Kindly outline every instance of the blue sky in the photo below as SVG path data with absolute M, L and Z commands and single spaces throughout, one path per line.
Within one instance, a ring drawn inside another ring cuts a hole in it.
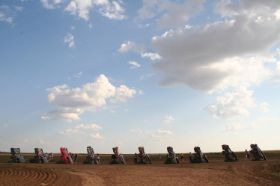
M 8 151 L 10 147 L 21 147 L 23 151 L 32 151 L 34 147 L 42 147 L 47 151 L 57 152 L 60 146 L 67 146 L 72 152 L 86 152 L 86 146 L 91 145 L 100 153 L 111 153 L 112 146 L 120 146 L 121 152 L 134 153 L 139 145 L 144 145 L 147 152 L 165 152 L 168 145 L 173 145 L 176 152 L 188 152 L 198 145 L 205 151 L 220 151 L 220 144 L 227 143 L 235 150 L 243 150 L 253 143 L 258 143 L 262 149 L 279 149 L 279 121 L 280 63 L 280 3 L 276 0 L 265 1 L 233 0 L 210 1 L 202 0 L 141 0 L 137 1 L 103 0 L 1 0 L 0 5 L 0 83 L 1 87 L 0 100 L 0 151 Z

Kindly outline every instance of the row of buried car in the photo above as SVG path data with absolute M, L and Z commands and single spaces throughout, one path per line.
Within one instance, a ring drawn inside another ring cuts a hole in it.
M 253 161 L 257 161 L 266 160 L 266 157 L 257 144 L 251 144 L 251 150 L 248 152 L 246 149 L 246 157 Z M 56 163 L 73 164 L 77 159 L 77 154 L 69 153 L 67 148 L 61 146 L 60 151 L 61 155 L 60 156 L 60 160 Z M 39 148 L 35 148 L 35 153 L 34 158 L 29 161 L 32 163 L 47 163 L 53 158 L 52 154 L 43 153 L 43 149 Z M 189 157 L 190 163 L 209 163 L 208 159 L 206 155 L 202 153 L 200 147 L 194 147 L 194 153 L 190 153 Z M 150 164 L 152 163 L 151 159 L 149 155 L 145 153 L 144 147 L 138 147 L 139 153 L 135 153 L 134 158 L 134 164 Z M 101 160 L 99 154 L 96 154 L 91 146 L 87 146 L 87 156 L 84 162 L 86 164 L 100 164 Z M 222 153 L 224 156 L 224 162 L 231 162 L 238 161 L 236 154 L 232 151 L 228 145 L 222 145 L 222 149 L 223 149 Z M 168 146 L 167 149 L 168 154 L 164 164 L 178 164 L 182 158 L 178 157 L 171 146 Z M 120 153 L 118 147 L 112 147 L 113 152 L 110 163 L 113 164 L 126 164 L 124 156 Z M 19 148 L 11 148 L 11 160 L 8 162 L 15 163 L 24 163 L 25 159 L 21 153 Z

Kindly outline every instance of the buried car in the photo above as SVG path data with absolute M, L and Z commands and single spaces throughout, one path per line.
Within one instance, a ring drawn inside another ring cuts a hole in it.
M 34 148 L 35 154 L 34 158 L 29 161 L 32 163 L 48 163 L 48 154 L 45 154 L 42 148 Z
M 260 161 L 267 160 L 266 156 L 265 155 L 258 146 L 257 144 L 251 144 L 250 146 L 251 148 L 250 153 L 252 156 L 251 160 L 254 161 Z
M 194 148 L 195 153 L 193 154 L 190 153 L 190 157 L 189 158 L 191 163 L 207 163 L 209 162 L 207 156 L 204 154 L 202 152 L 200 148 L 200 147 L 197 146 L 195 147 Z
M 168 155 L 167 153 L 167 158 L 165 162 L 165 164 L 177 164 L 179 163 L 179 159 L 173 149 L 173 147 L 169 146 L 167 148 Z
M 111 162 L 109 163 L 114 164 L 126 164 L 125 160 L 123 155 L 119 153 L 119 147 L 113 147 L 112 149 L 114 154 L 111 156 Z
M 74 162 L 69 152 L 68 153 L 68 149 L 64 147 L 61 147 L 60 150 L 61 155 L 60 156 L 60 161 L 59 159 L 58 163 L 67 164 L 73 164 Z
M 222 153 L 224 156 L 224 160 L 225 162 L 229 162 L 238 161 L 238 159 L 235 153 L 230 149 L 229 145 L 223 144 L 222 147 L 223 150 Z
M 100 162 L 100 158 L 99 154 L 95 154 L 94 149 L 90 146 L 88 146 L 87 149 L 87 156 L 85 161 L 83 162 L 86 164 L 99 164 Z
M 20 148 L 11 148 L 10 151 L 11 154 L 10 161 L 8 162 L 13 163 L 24 163 L 25 161 L 24 157 L 21 155 Z
M 139 154 L 135 153 L 135 155 L 134 160 L 135 164 L 151 164 L 151 160 L 148 154 L 145 153 L 145 151 L 144 147 L 140 146 L 142 147 L 138 147 Z

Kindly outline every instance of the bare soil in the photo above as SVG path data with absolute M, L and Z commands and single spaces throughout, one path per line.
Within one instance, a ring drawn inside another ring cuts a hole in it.
M 177 165 L 165 165 L 160 161 L 156 161 L 151 165 L 134 165 L 130 162 L 126 165 L 113 165 L 103 164 L 98 166 L 77 164 L 72 165 L 54 164 L 14 164 L 0 163 L 0 185 L 21 185 L 36 186 L 40 185 L 44 186 L 51 185 L 65 186 L 90 185 L 98 186 L 101 185 L 116 186 L 151 185 L 155 186 L 170 185 L 174 186 L 187 185 L 201 185 L 205 186 L 210 185 L 216 186 L 221 185 L 240 185 L 244 186 L 249 185 L 280 185 L 280 159 L 275 159 L 261 162 L 255 162 L 242 160 L 238 162 L 224 162 L 220 160 L 213 160 L 207 164 L 191 164 L 185 161 Z

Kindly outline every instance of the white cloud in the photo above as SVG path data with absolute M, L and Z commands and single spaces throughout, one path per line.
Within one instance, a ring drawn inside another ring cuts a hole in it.
M 144 47 L 139 44 L 134 43 L 136 42 L 128 41 L 124 41 L 120 46 L 118 50 L 118 52 L 123 53 L 134 52 L 138 54 L 143 58 L 146 58 L 153 61 L 157 61 L 161 59 L 161 57 L 158 53 L 146 52 L 145 51 Z
M 248 87 L 254 85 L 258 85 L 264 81 L 272 77 L 273 73 L 270 69 L 267 64 L 275 58 L 269 57 L 254 55 L 255 56 L 241 57 L 237 57 L 227 58 L 220 62 L 211 64 L 208 68 L 225 74 L 225 76 L 220 79 L 219 83 L 217 83 L 215 87 L 212 87 L 212 90 L 222 90 L 231 87 L 238 87 L 243 86 Z
M 252 86 L 260 85 L 263 81 L 271 78 L 274 74 L 271 63 L 275 64 L 276 58 L 271 52 L 272 47 L 280 41 L 279 13 L 280 7 L 279 2 L 275 0 L 265 1 L 248 1 L 246 0 L 237 2 L 228 0 L 217 2 L 216 13 L 220 14 L 222 19 L 218 21 L 199 26 L 185 26 L 189 17 L 175 17 L 182 15 L 179 10 L 178 3 L 174 2 L 174 7 L 170 9 L 170 1 L 151 0 L 153 1 L 143 1 L 143 6 L 139 11 L 139 17 L 144 20 L 149 19 L 156 19 L 157 24 L 164 28 L 174 28 L 165 32 L 160 36 L 153 37 L 152 41 L 155 52 L 160 58 L 159 62 L 154 64 L 155 68 L 161 72 L 163 78 L 162 85 L 172 85 L 182 83 L 194 88 L 212 93 L 220 92 L 215 102 L 207 107 L 208 111 L 216 117 L 228 119 L 228 118 L 243 117 L 249 116 L 251 109 L 257 106 L 262 111 L 267 111 L 267 104 L 257 104 L 253 96 Z M 177 15 L 172 16 L 172 10 L 178 10 Z M 168 18 L 175 24 L 169 24 Z M 276 63 L 277 68 L 275 74 L 277 73 L 279 67 Z M 180 5 L 184 8 L 184 2 Z M 199 7 L 204 3 L 200 2 Z
M 169 0 L 143 0 L 142 7 L 139 9 L 138 14 L 138 18 L 140 21 L 147 20 L 156 19 L 156 24 L 161 28 L 170 28 L 174 27 L 183 26 L 186 24 L 190 17 L 196 14 L 202 10 L 203 6 L 204 0 L 186 0 L 182 2 L 177 2 Z
M 87 21 L 90 19 L 90 13 L 92 9 L 96 7 L 101 15 L 102 15 L 110 19 L 121 20 L 125 18 L 124 14 L 125 10 L 124 10 L 122 1 L 114 0 L 115 1 L 107 0 L 71 0 L 68 4 L 65 9 L 65 11 L 70 12 L 70 14 L 77 16 Z
M 74 35 L 73 35 L 70 33 L 68 33 L 64 38 L 64 43 L 68 45 L 69 48 L 74 48 L 75 46 L 75 40 Z
M 230 92 L 226 92 L 224 95 L 216 97 L 216 103 L 212 104 L 207 107 L 208 111 L 214 116 L 220 118 L 231 118 L 239 116 L 249 116 L 250 114 L 250 109 L 254 108 L 256 105 L 255 100 L 253 97 L 253 92 L 244 87 Z
M 217 117 L 224 118 L 240 117 L 250 115 L 250 110 L 257 105 L 253 95 L 252 87 L 260 84 L 265 80 L 270 79 L 274 74 L 273 65 L 277 60 L 272 51 L 274 46 L 280 42 L 280 27 L 278 26 L 280 22 L 277 16 L 277 12 L 280 7 L 279 2 L 275 0 L 267 1 L 220 1 L 217 5 L 216 12 L 221 15 L 221 20 L 198 26 L 190 26 L 171 29 L 167 31 L 160 36 L 153 37 L 152 41 L 155 52 L 159 54 L 162 58 L 158 63 L 154 64 L 155 68 L 161 72 L 163 79 L 161 83 L 165 85 L 185 84 L 193 88 L 213 93 L 222 91 L 224 94 L 217 97 L 216 102 L 207 107 L 209 112 Z
M 141 65 L 136 61 L 129 61 L 128 64 L 129 64 L 131 69 L 136 69 L 141 67 Z
M 60 85 L 47 89 L 48 93 L 49 91 L 48 98 L 49 102 L 56 105 L 57 109 L 49 113 L 45 116 L 55 119 L 79 120 L 79 116 L 86 111 L 94 111 L 107 105 L 108 101 L 112 103 L 124 102 L 129 99 L 133 97 L 138 92 L 135 90 L 130 88 L 125 85 L 121 85 L 117 87 L 110 83 L 108 78 L 105 75 L 101 74 L 94 82 L 85 84 L 80 87 L 71 88 L 67 85 Z
M 53 9 L 58 8 L 61 3 L 63 3 L 63 0 L 41 0 L 41 2 L 44 8 L 49 9 Z
M 80 0 L 73 0 L 72 2 L 71 0 L 65 9 L 65 11 L 69 12 L 73 15 L 79 16 L 81 18 L 85 20 L 89 20 L 89 14 L 90 10 L 93 6 L 94 5 L 92 1 L 90 0 L 84 0 L 86 1 Z
M 41 119 L 44 120 L 50 120 L 52 118 L 48 117 L 50 116 L 45 115 L 41 116 Z
M 161 60 L 161 56 L 157 53 L 155 53 L 143 52 L 145 53 L 141 53 L 141 57 L 143 58 L 147 58 L 153 61 Z
M 85 111 L 79 108 L 59 108 L 53 111 L 49 112 L 41 117 L 42 120 L 60 120 L 60 119 L 68 121 L 75 121 L 80 120 L 80 115 Z
M 126 86 L 126 85 L 122 85 L 116 88 L 116 94 L 114 100 L 116 100 L 118 102 L 124 102 L 128 99 L 133 97 L 137 92 L 135 89 L 132 89 Z
M 237 13 L 232 13 L 230 18 L 200 26 L 192 26 L 192 27 L 170 30 L 159 36 L 154 37 L 152 41 L 155 50 L 162 58 L 159 63 L 155 64 L 156 69 L 162 72 L 164 79 L 162 83 L 166 85 L 171 85 L 179 83 L 183 83 L 193 88 L 209 91 L 219 88 L 225 88 L 220 85 L 231 86 L 229 83 L 225 85 L 225 79 L 231 76 L 238 77 L 237 71 L 243 74 L 247 74 L 242 69 L 243 64 L 249 71 L 246 76 L 241 76 L 249 80 L 250 69 L 255 67 L 255 63 L 258 67 L 258 74 L 254 73 L 254 80 L 252 77 L 251 81 L 256 80 L 258 82 L 267 77 L 268 71 L 265 67 L 263 59 L 264 53 L 268 52 L 272 46 L 280 41 L 280 21 L 275 18 L 273 8 L 267 5 L 264 10 L 260 5 L 259 9 L 254 6 L 252 10 L 244 11 L 241 9 L 236 9 Z M 234 65 L 237 69 L 232 70 L 226 67 L 225 64 Z M 255 21 L 260 15 L 264 21 L 260 22 Z M 255 14 L 251 13 L 255 11 Z M 250 14 L 245 13 L 250 12 Z
M 118 50 L 120 53 L 126 53 L 131 51 L 139 53 L 140 52 L 143 50 L 142 47 L 131 41 L 127 41 L 123 42 L 120 46 Z
M 163 122 L 167 124 L 169 124 L 175 121 L 174 117 L 171 115 L 167 115 L 163 118 Z
M 120 20 L 125 19 L 124 13 L 125 11 L 122 5 L 122 1 L 112 1 L 112 2 L 107 4 L 106 6 L 101 6 L 99 10 L 100 14 L 110 19 Z
M 58 119 L 64 119 L 68 121 L 73 121 L 80 120 L 80 116 L 79 118 L 80 112 L 69 112 L 68 109 L 65 113 L 65 111 L 54 112 L 55 116 L 53 117 L 56 117 Z
M 7 23 L 12 24 L 17 13 L 23 11 L 23 7 L 19 6 L 9 7 L 11 6 L 4 5 L 0 5 L 0 22 L 4 22 Z

